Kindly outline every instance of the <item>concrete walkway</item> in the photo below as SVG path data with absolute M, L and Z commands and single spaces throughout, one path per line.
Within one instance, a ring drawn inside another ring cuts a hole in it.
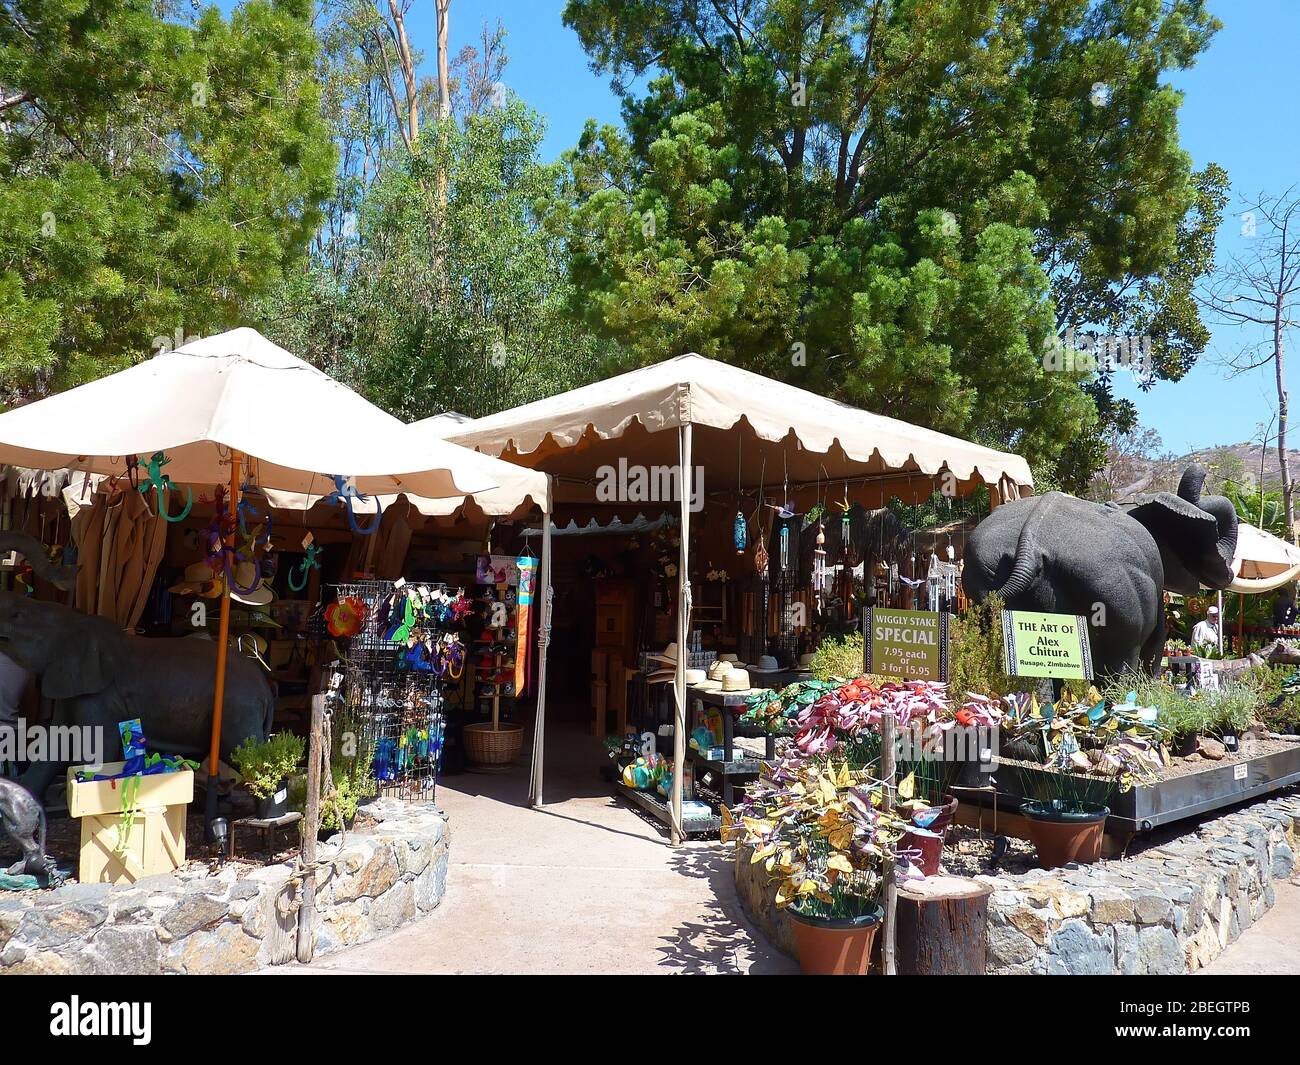
M 445 899 L 432 915 L 388 937 L 331 955 L 307 967 L 289 967 L 278 972 L 587 974 L 797 972 L 797 966 L 746 925 L 736 900 L 731 864 L 717 840 L 672 849 L 662 828 L 614 797 L 598 770 L 604 755 L 600 742 L 560 724 L 548 728 L 546 806 L 541 812 L 527 808 L 526 766 L 508 775 L 463 774 L 445 778 L 438 790 L 438 802 L 449 815 L 451 827 L 450 867 Z
M 1201 972 L 1212 975 L 1265 975 L 1300 974 L 1300 882 L 1275 882 L 1276 900 L 1274 906 Z

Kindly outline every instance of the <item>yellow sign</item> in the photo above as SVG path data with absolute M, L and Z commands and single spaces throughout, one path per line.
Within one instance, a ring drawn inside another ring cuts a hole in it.
M 1015 676 L 1088 679 L 1094 677 L 1086 618 L 1082 616 L 1020 611 L 1002 611 L 1002 620 L 1007 674 Z

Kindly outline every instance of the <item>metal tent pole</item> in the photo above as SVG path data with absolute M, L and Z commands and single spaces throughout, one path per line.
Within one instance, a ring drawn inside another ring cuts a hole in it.
M 689 578 L 689 520 L 692 480 L 692 427 L 689 422 L 679 427 L 679 473 L 678 488 L 680 512 L 679 579 L 676 671 L 674 686 L 675 706 L 673 743 L 674 747 L 674 767 L 671 797 L 671 838 L 674 845 L 681 843 L 685 836 L 682 825 L 683 780 L 686 744 L 686 693 L 685 674 L 690 621 L 691 593 Z
M 547 659 L 551 630 L 553 599 L 551 537 L 554 488 L 553 479 L 548 476 L 547 496 L 542 520 L 543 524 L 541 558 L 542 578 L 541 583 L 541 609 L 538 631 L 538 682 L 532 772 L 530 787 L 530 802 L 533 807 L 542 807 L 543 799 L 544 735 L 546 698 Z

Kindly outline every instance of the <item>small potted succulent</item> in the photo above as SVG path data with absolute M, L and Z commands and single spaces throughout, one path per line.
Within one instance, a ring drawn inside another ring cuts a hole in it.
M 819 975 L 862 975 L 867 972 L 871 951 L 883 913 L 881 903 L 886 878 L 893 875 L 902 823 L 881 809 L 884 787 L 866 770 L 852 768 L 848 763 L 790 757 L 775 766 L 768 766 L 736 810 L 723 809 L 723 837 L 750 848 L 750 863 L 762 865 L 777 884 L 776 904 L 792 921 L 802 972 Z
M 1109 807 L 1092 799 L 1099 790 L 1117 784 L 1121 791 L 1154 781 L 1165 764 L 1161 742 L 1165 734 L 1158 722 L 1155 707 L 1138 707 L 1135 697 L 1119 703 L 1104 699 L 1093 688 L 1081 703 L 1063 697 L 1060 703 L 1047 705 L 1016 724 L 1016 734 L 1038 733 L 1046 750 L 1040 795 L 1021 803 L 1020 812 L 1026 819 L 1043 869 L 1055 868 L 1072 862 L 1091 863 L 1098 861 Z
M 289 809 L 289 794 L 288 781 L 298 770 L 304 760 L 305 744 L 303 739 L 289 732 L 273 733 L 265 742 L 248 738 L 231 752 L 231 760 L 240 773 L 243 785 L 253 796 L 256 802 L 256 816 L 261 819 L 270 820 L 284 815 Z

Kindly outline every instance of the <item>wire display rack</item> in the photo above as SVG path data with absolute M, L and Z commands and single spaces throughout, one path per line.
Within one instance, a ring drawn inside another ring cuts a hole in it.
M 361 742 L 365 750 L 373 751 L 371 767 L 379 795 L 413 801 L 434 801 L 440 760 L 446 731 L 446 713 L 443 677 L 437 673 L 405 667 L 401 646 L 388 638 L 396 583 L 388 580 L 363 580 L 338 583 L 335 588 L 338 599 L 353 598 L 366 605 L 359 631 L 347 640 L 345 680 L 347 705 L 361 722 Z M 421 584 L 427 588 L 445 588 L 440 584 Z

